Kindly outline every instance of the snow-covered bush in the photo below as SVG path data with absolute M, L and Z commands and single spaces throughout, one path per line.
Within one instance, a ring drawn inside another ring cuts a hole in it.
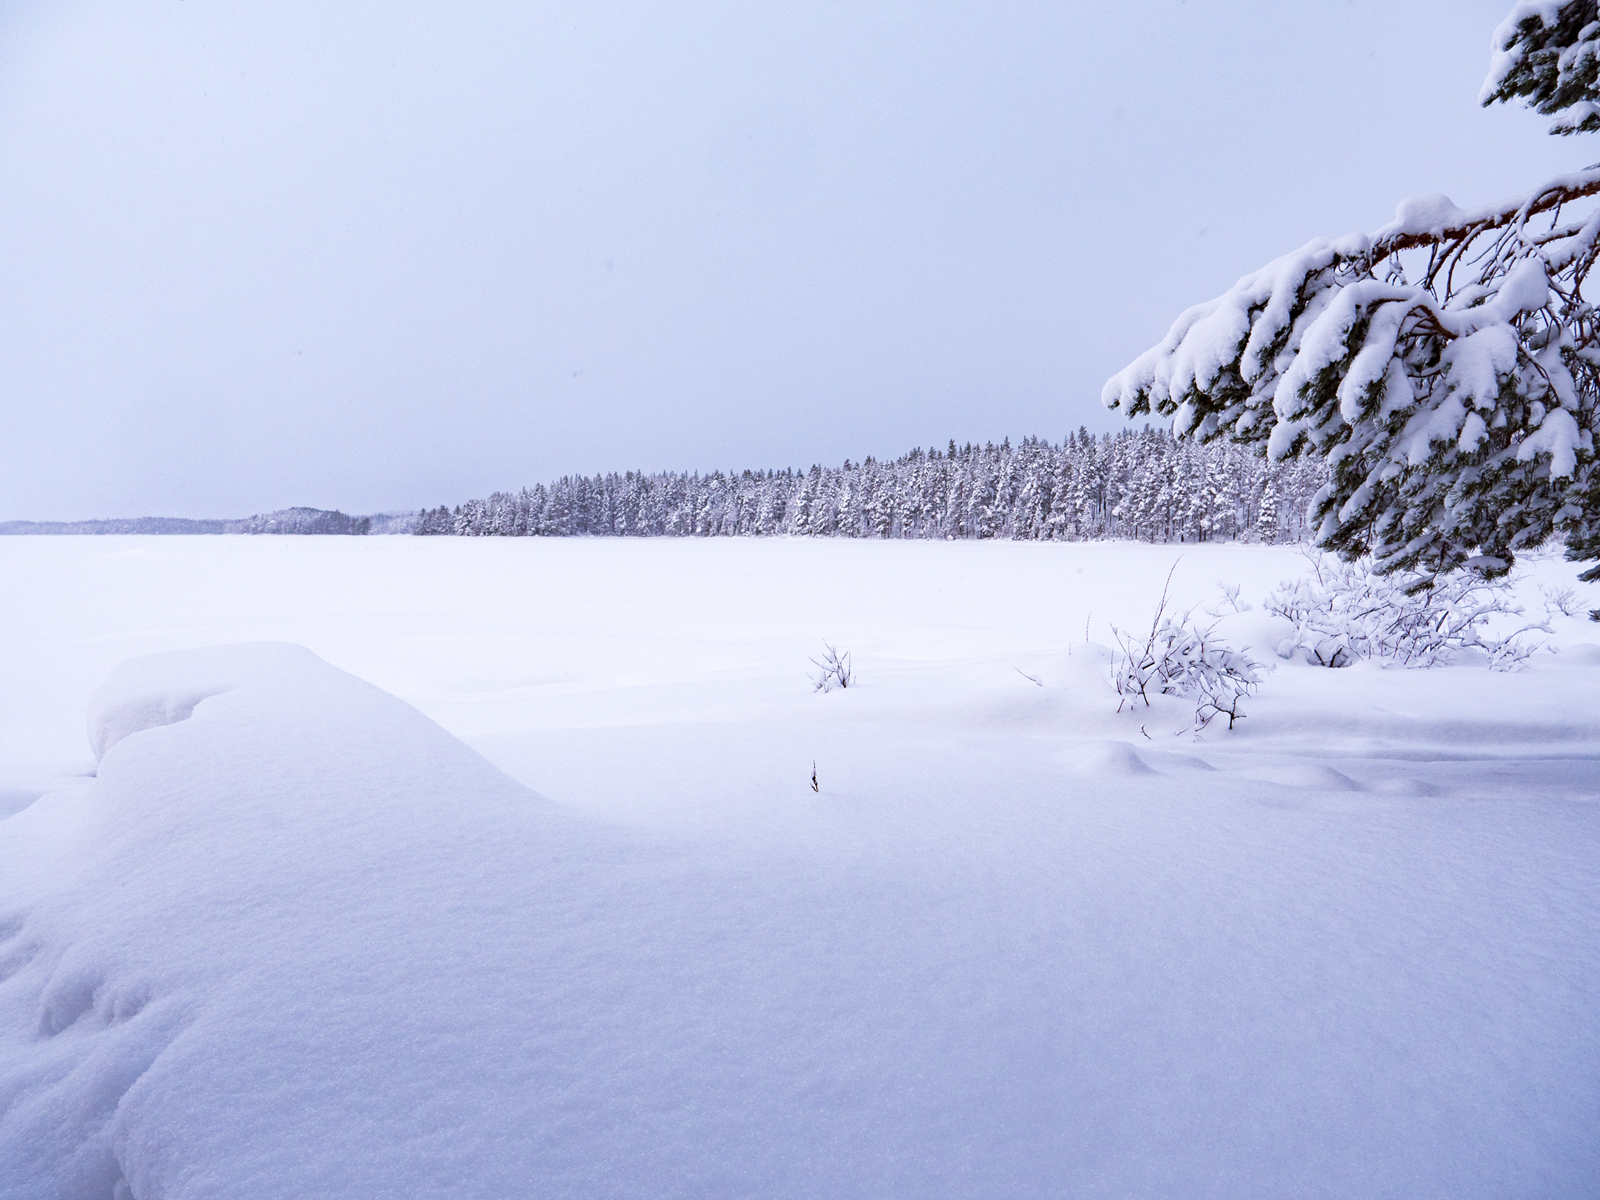
M 1224 615 L 1224 605 L 1235 614 L 1249 611 L 1250 605 L 1241 601 L 1240 596 L 1243 587 L 1237 583 L 1224 583 L 1219 581 L 1218 587 L 1222 594 L 1222 600 L 1218 602 L 1217 607 L 1205 610 L 1214 617 L 1220 617 Z
M 1142 641 L 1112 626 L 1117 645 L 1113 660 L 1113 684 L 1121 698 L 1118 709 L 1138 698 L 1148 707 L 1153 693 L 1195 698 L 1194 728 L 1198 733 L 1219 715 L 1226 715 L 1230 730 L 1242 716 L 1241 700 L 1254 692 L 1260 681 L 1260 664 L 1245 653 L 1233 649 L 1215 635 L 1214 626 L 1196 623 L 1192 611 L 1176 617 L 1167 614 L 1167 595 L 1164 591 L 1148 634 Z
M 811 659 L 812 663 L 819 669 L 819 673 L 811 678 L 815 690 L 826 693 L 836 688 L 844 689 L 849 687 L 854 681 L 850 652 L 846 651 L 842 654 L 832 645 L 824 642 L 826 652 L 822 659 Z
M 1521 615 L 1522 609 L 1511 603 L 1509 583 L 1464 570 L 1435 578 L 1403 572 L 1379 574 L 1370 558 L 1351 562 L 1312 553 L 1310 576 L 1282 582 L 1266 600 L 1264 608 L 1294 624 L 1296 645 L 1308 661 L 1329 667 L 1346 667 L 1358 660 L 1382 660 L 1413 668 L 1448 664 L 1470 649 L 1484 654 L 1491 669 L 1508 670 L 1522 666 L 1538 645 L 1520 636 L 1534 630 L 1550 631 L 1542 622 L 1526 625 L 1503 638 L 1488 637 L 1484 630 L 1492 616 Z

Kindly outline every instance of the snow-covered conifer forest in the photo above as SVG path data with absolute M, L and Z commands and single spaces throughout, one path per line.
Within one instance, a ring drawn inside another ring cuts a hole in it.
M 1320 461 L 1304 457 L 1276 463 L 1228 442 L 1179 441 L 1163 428 L 1094 437 L 1082 430 L 1055 444 L 1041 439 L 913 451 L 894 460 L 800 470 L 576 476 L 420 513 L 415 533 L 478 536 L 810 536 L 864 538 L 1079 540 L 1122 538 L 1156 542 L 1297 541 L 1305 534 L 1307 506 L 1327 479 Z

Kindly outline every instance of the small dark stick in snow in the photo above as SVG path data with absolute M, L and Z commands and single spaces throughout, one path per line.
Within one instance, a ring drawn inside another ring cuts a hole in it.
M 814 792 L 820 792 L 817 776 L 816 764 L 814 759 L 813 766 L 813 770 L 811 776 L 811 787 Z

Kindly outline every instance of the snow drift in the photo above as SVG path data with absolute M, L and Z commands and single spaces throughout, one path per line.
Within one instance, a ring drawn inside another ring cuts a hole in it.
M 581 840 L 592 868 L 595 840 L 408 706 L 291 645 L 256 645 L 154 656 L 124 664 L 93 700 L 89 734 L 100 760 L 98 778 L 81 791 L 48 795 L 6 823 L 0 843 L 5 965 L 0 1001 L 0 1193 L 14 1197 L 282 1196 L 516 1192 L 484 1141 L 527 1138 L 530 1120 L 570 1079 L 532 1072 L 530 1048 L 553 1034 L 541 1021 L 541 976 L 579 915 L 550 898 Z M 569 975 L 559 986 L 582 993 L 584 982 Z
M 823 792 L 789 770 L 791 726 L 559 728 L 515 741 L 524 778 L 597 781 L 617 813 L 633 802 L 702 818 L 640 823 L 551 802 L 516 782 L 412 708 L 295 646 L 260 644 L 149 656 L 118 667 L 90 706 L 98 775 L 0 820 L 0 1194 L 25 1200 L 371 1197 L 1278 1195 L 1448 1196 L 1583 1195 L 1600 1172 L 1593 1132 L 1600 1096 L 1593 999 L 1600 976 L 1600 909 L 1591 760 L 1428 766 L 1445 788 L 1495 787 L 1492 804 L 1421 790 L 1419 768 L 1402 762 L 1228 769 L 1145 740 L 1066 743 L 872 719 L 869 688 L 814 699 L 841 717 L 802 734 L 822 740 Z M 1084 652 L 1043 672 L 1046 685 L 1095 676 L 1101 660 Z M 1016 678 L 1010 687 L 1043 704 L 1056 689 Z

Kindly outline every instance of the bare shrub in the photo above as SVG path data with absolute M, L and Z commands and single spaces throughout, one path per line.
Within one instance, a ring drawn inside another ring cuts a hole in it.
M 832 645 L 824 642 L 826 652 L 822 659 L 812 659 L 811 663 L 819 669 L 819 673 L 811 677 L 815 690 L 824 693 L 829 692 L 835 688 L 846 689 L 856 681 L 851 666 L 849 650 L 842 654 Z
M 1540 591 L 1545 597 L 1544 605 L 1547 615 L 1558 614 L 1569 617 L 1576 616 L 1581 610 L 1575 587 L 1569 586 L 1540 585 Z

